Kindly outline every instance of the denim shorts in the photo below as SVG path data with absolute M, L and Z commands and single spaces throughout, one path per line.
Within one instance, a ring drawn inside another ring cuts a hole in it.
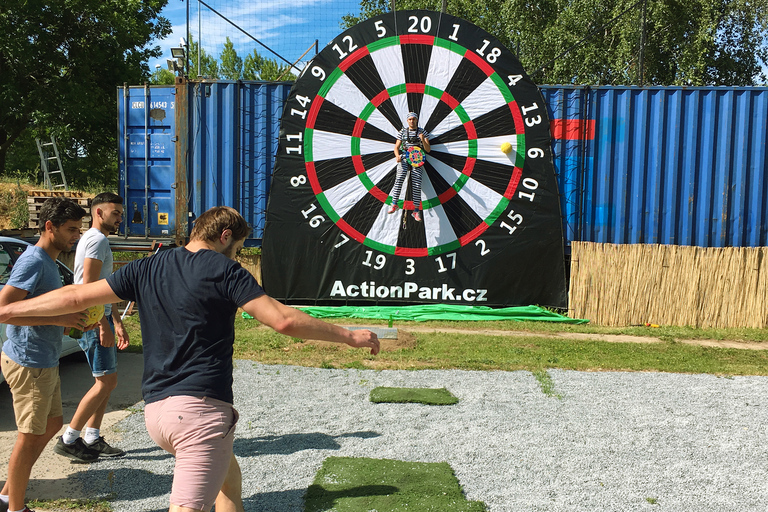
M 94 377 L 101 377 L 110 374 L 116 373 L 117 363 L 116 356 L 117 352 L 116 343 L 111 347 L 104 347 L 100 345 L 99 332 L 98 327 L 84 333 L 82 337 L 78 340 L 80 346 L 85 353 Z M 115 332 L 113 320 L 111 316 L 106 316 L 113 333 Z

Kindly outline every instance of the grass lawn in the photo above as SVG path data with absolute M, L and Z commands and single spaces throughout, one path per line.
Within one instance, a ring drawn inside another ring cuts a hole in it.
M 536 372 L 551 368 L 591 371 L 654 371 L 684 373 L 705 373 L 721 375 L 768 375 L 768 351 L 704 347 L 678 342 L 682 340 L 736 340 L 768 343 L 768 329 L 700 329 L 676 327 L 639 327 L 611 328 L 589 325 L 568 325 L 538 322 L 493 321 L 489 322 L 400 322 L 393 326 L 398 328 L 399 338 L 396 342 L 383 341 L 383 350 L 376 356 L 371 356 L 367 351 L 323 342 L 308 342 L 282 335 L 262 326 L 256 320 L 245 320 L 238 315 L 236 319 L 235 358 L 252 360 L 268 364 L 282 364 L 330 368 L 377 369 L 412 369 L 525 370 Z M 554 339 L 546 336 L 561 332 L 572 332 L 590 334 L 615 334 L 661 338 L 664 343 L 620 343 L 595 340 Z M 135 315 L 127 319 L 133 350 L 140 351 L 139 318 Z M 337 324 L 387 326 L 387 321 L 340 319 Z M 496 336 L 477 334 L 473 330 L 515 331 L 515 336 Z M 440 332 L 440 329 L 466 329 L 467 332 Z M 412 332 L 408 329 L 427 328 L 432 332 Z

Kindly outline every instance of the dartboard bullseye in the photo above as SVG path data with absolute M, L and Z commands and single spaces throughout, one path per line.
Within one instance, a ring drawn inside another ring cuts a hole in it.
M 565 300 L 561 226 L 557 189 L 551 155 L 548 118 L 543 98 L 513 55 L 494 38 L 468 22 L 448 15 L 429 11 L 401 11 L 368 20 L 341 34 L 307 65 L 291 91 L 281 122 L 280 142 L 267 213 L 263 257 L 265 287 L 270 295 L 288 301 L 363 303 L 468 303 L 484 305 L 543 304 L 562 306 Z M 411 169 L 399 193 L 395 181 L 400 165 L 394 151 L 409 112 L 418 114 L 418 125 L 428 133 L 429 147 L 419 167 Z M 421 177 L 421 190 L 414 204 L 414 181 Z M 421 219 L 410 215 L 420 202 Z

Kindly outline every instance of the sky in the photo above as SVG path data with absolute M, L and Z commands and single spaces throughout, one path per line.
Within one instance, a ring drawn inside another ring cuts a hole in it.
M 204 0 L 205 3 L 235 23 L 242 31 L 228 23 L 197 0 L 189 0 L 190 33 L 195 41 L 202 41 L 202 47 L 210 54 L 219 57 L 227 37 L 231 40 L 239 56 L 243 58 L 256 48 L 262 56 L 286 63 L 242 32 L 245 31 L 288 61 L 294 62 L 318 40 L 318 52 L 322 50 L 329 41 L 344 32 L 340 25 L 341 17 L 345 14 L 359 14 L 359 0 L 286 0 L 282 2 L 274 2 L 238 0 Z M 170 0 L 160 14 L 169 19 L 174 30 L 166 39 L 154 41 L 165 52 L 161 58 L 148 63 L 151 72 L 155 71 L 157 65 L 166 68 L 166 60 L 171 58 L 170 48 L 179 46 L 181 38 L 186 36 L 187 4 L 185 0 Z M 313 48 L 301 61 L 311 60 L 315 53 Z

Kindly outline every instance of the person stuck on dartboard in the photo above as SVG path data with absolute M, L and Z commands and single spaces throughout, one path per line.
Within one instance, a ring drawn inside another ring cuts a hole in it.
M 399 166 L 394 186 L 391 192 L 392 204 L 387 213 L 392 214 L 397 210 L 398 200 L 403 183 L 408 172 L 410 171 L 413 185 L 413 197 L 414 209 L 412 216 L 417 222 L 421 222 L 421 190 L 422 172 L 421 167 L 424 162 L 424 152 L 429 152 L 431 148 L 428 139 L 431 135 L 418 125 L 418 115 L 411 111 L 406 118 L 407 126 L 402 129 L 394 148 L 394 153 Z

